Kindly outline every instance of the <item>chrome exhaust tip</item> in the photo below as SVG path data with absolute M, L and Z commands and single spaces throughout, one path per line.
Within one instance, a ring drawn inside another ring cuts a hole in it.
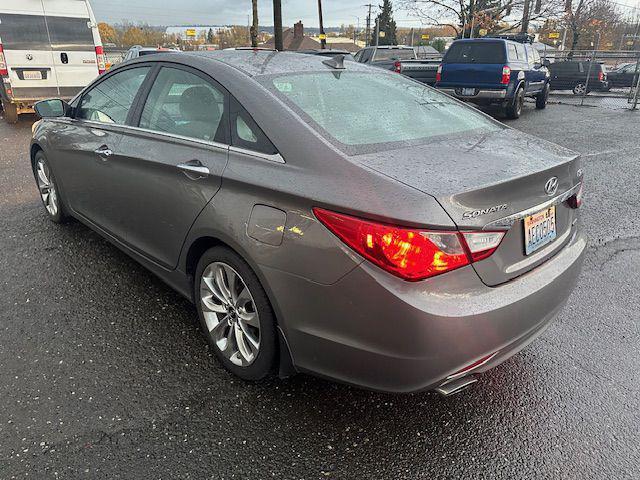
M 464 390 L 472 385 L 478 381 L 477 376 L 473 375 L 463 377 L 447 381 L 435 389 L 436 392 L 444 396 L 450 396 L 460 392 Z

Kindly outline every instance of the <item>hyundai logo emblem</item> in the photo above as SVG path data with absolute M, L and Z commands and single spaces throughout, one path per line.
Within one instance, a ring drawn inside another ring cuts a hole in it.
M 545 184 L 544 188 L 547 195 L 551 196 L 555 194 L 557 190 L 558 186 L 558 178 L 554 176 L 549 179 Z

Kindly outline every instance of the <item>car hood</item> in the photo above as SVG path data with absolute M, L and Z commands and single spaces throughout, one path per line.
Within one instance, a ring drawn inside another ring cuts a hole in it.
M 558 194 L 568 190 L 578 182 L 577 153 L 510 128 L 506 128 L 488 133 L 451 137 L 416 146 L 360 155 L 356 157 L 363 165 L 419 190 L 436 198 L 452 219 L 460 227 L 481 228 L 491 222 L 510 214 L 522 211 L 547 201 L 549 197 L 544 189 L 546 181 L 553 176 L 558 176 Z M 481 211 L 479 215 L 469 216 L 469 212 Z M 492 212 L 492 207 L 500 207 Z

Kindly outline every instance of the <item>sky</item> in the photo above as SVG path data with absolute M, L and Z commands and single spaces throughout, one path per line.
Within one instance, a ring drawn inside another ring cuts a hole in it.
M 217 25 L 234 24 L 246 25 L 248 16 L 251 12 L 251 0 L 90 0 L 93 9 L 98 21 L 117 23 L 126 20 L 134 23 L 141 22 L 158 25 L 203 24 Z M 357 25 L 359 16 L 360 25 L 364 28 L 367 11 L 366 3 L 379 4 L 383 0 L 323 0 L 323 22 L 325 27 L 353 24 Z M 290 26 L 300 19 L 305 26 L 318 27 L 317 0 L 282 0 L 283 25 Z M 258 0 L 260 25 L 273 25 L 272 0 Z M 417 27 L 421 25 L 419 20 L 405 12 L 398 11 L 394 14 L 398 26 Z

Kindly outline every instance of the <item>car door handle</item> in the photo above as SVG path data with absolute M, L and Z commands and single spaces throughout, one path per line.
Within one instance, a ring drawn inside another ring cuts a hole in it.
M 204 166 L 199 160 L 194 160 L 187 162 L 178 164 L 177 168 L 184 172 L 189 178 L 194 179 L 201 178 L 209 175 L 210 171 L 208 167 Z
M 108 146 L 104 145 L 93 151 L 95 152 L 94 153 L 101 157 L 105 160 L 112 156 L 113 152 Z

